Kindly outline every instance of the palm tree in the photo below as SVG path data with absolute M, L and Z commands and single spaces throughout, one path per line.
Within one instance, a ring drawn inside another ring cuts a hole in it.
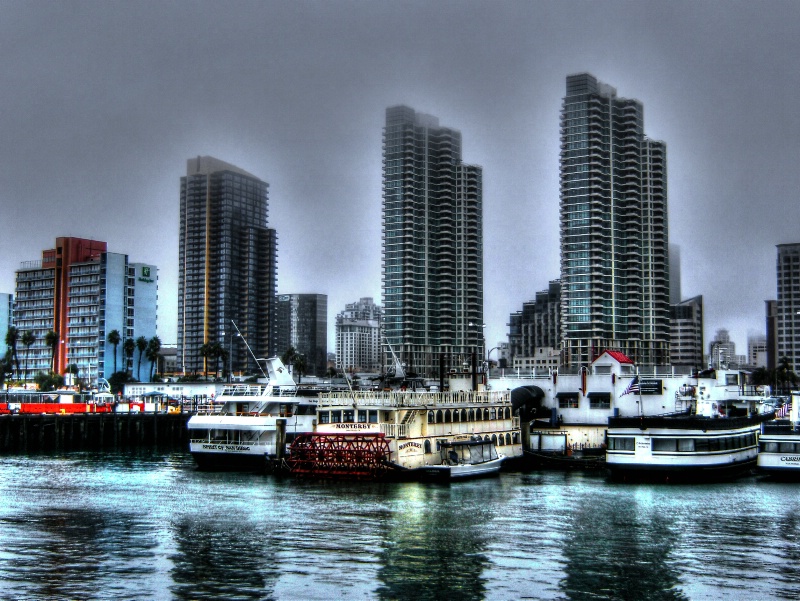
M 10 326 L 6 334 L 5 343 L 10 350 L 12 359 L 16 366 L 17 377 L 19 377 L 20 366 L 17 349 L 18 343 L 20 338 L 20 334 L 16 327 Z
M 27 377 L 28 363 L 30 351 L 30 347 L 36 342 L 37 338 L 34 332 L 30 330 L 26 330 L 22 335 L 20 339 L 21 343 L 26 347 L 25 364 L 25 380 L 27 381 Z
M 118 346 L 121 340 L 120 332 L 115 329 L 108 333 L 107 340 L 109 344 L 113 345 L 114 349 L 114 368 L 113 373 L 117 373 L 117 354 Z
M 136 348 L 138 351 L 137 376 L 137 380 L 140 380 L 140 371 L 142 355 L 144 354 L 147 349 L 148 345 L 148 341 L 145 336 L 140 336 L 136 339 L 135 344 Z
M 159 336 L 153 336 L 148 342 L 146 352 L 146 357 L 151 361 L 150 370 L 150 381 L 153 381 L 153 372 L 157 365 L 158 360 L 160 356 L 161 342 Z
M 59 341 L 59 336 L 55 331 L 51 330 L 45 334 L 44 340 L 45 344 L 51 351 L 51 366 L 50 371 L 53 372 L 54 370 L 54 359 L 57 345 Z
M 127 338 L 123 344 L 123 351 L 126 358 L 126 365 L 125 372 L 128 372 L 127 366 L 131 363 L 131 372 L 132 370 L 132 360 L 136 346 L 135 341 L 131 338 Z
M 204 359 L 203 363 L 204 367 L 204 378 L 207 379 L 208 373 L 208 361 L 211 356 L 211 343 L 204 343 L 200 348 L 199 353 Z

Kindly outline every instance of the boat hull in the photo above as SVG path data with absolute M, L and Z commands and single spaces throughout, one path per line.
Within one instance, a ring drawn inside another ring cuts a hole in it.
M 191 454 L 200 470 L 209 471 L 264 471 L 268 470 L 270 463 L 270 457 L 265 453 L 256 454 L 242 453 L 212 453 L 200 451 L 192 451 Z
M 739 462 L 708 465 L 694 465 L 690 464 L 667 466 L 663 465 L 641 464 L 622 465 L 618 464 L 606 464 L 607 471 L 612 480 L 620 482 L 685 482 L 689 483 L 702 482 L 718 482 L 734 480 L 752 474 L 756 464 L 755 458 Z
M 442 482 L 457 481 L 489 477 L 495 476 L 499 474 L 504 460 L 501 458 L 494 460 L 485 462 L 478 464 L 452 465 L 428 465 L 408 471 L 411 478 L 422 481 L 431 481 Z
M 527 467 L 531 469 L 554 470 L 569 471 L 573 470 L 580 471 L 589 471 L 602 470 L 605 466 L 605 455 L 568 455 L 560 453 L 555 453 L 525 450 L 524 454 Z

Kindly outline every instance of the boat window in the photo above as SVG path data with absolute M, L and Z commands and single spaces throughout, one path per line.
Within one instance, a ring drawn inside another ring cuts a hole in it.
M 469 409 L 468 414 L 468 421 L 475 421 L 475 414 L 473 409 Z
M 507 407 L 505 409 L 505 417 L 506 419 L 510 419 L 511 417 L 511 408 Z
M 330 412 L 328 411 L 320 411 L 319 414 L 319 419 L 321 424 L 325 424 L 330 423 Z
M 442 410 L 437 410 L 435 417 L 435 423 L 443 423 L 443 414 Z
M 494 407 L 490 409 L 490 412 L 489 419 L 492 420 L 496 419 L 496 410 Z
M 695 439 L 695 447 L 697 452 L 707 452 L 709 449 L 709 444 L 708 439 L 704 438 Z
M 779 445 L 779 451 L 782 453 L 793 453 L 795 452 L 793 443 L 785 442 L 781 442 Z
M 358 410 L 357 414 L 358 422 L 359 423 L 366 423 L 367 421 L 367 411 L 365 410 Z
M 709 439 L 708 446 L 709 451 L 719 451 L 720 449 L 720 439 L 716 438 Z
M 520 440 L 520 436 L 519 433 L 515 432 L 513 436 L 513 443 L 515 444 L 519 444 Z
M 428 411 L 428 423 L 431 424 L 435 423 L 434 411 Z
M 511 434 L 509 433 L 507 433 L 505 439 L 506 437 L 506 445 L 511 445 L 512 443 Z
M 489 410 L 488 408 L 484 408 L 483 413 L 483 418 L 484 420 L 488 420 L 489 418 Z
M 348 423 L 353 423 L 354 421 L 355 415 L 355 411 L 351 409 L 348 409 L 343 411 L 343 422 Z
M 460 420 L 460 414 L 459 410 L 456 409 L 452 411 L 452 421 L 455 422 L 459 422 Z
M 677 439 L 673 438 L 652 438 L 652 451 L 673 452 L 677 451 Z
M 468 415 L 466 409 L 462 409 L 461 412 L 461 421 L 464 422 L 468 421 Z
M 726 386 L 734 386 L 738 385 L 738 376 L 737 372 L 732 374 L 725 374 L 725 382 Z
M 634 437 L 609 437 L 608 441 L 609 449 L 610 450 L 634 451 Z
M 494 433 L 491 438 L 492 443 L 496 445 L 497 443 L 497 437 Z
M 450 423 L 452 420 L 451 416 L 451 412 L 448 408 L 444 413 L 444 422 L 446 423 Z
M 769 453 L 778 453 L 778 443 L 774 442 L 765 442 L 761 441 L 761 451 Z
M 331 411 L 331 423 L 340 423 L 342 420 L 341 415 L 341 411 L 339 410 L 334 410 L 336 411 Z
M 428 454 L 432 452 L 431 446 L 432 447 L 430 440 L 426 439 L 424 442 L 424 453 Z
M 369 410 L 368 413 L 369 423 L 378 423 L 378 411 L 376 410 Z
M 755 446 L 757 442 L 755 433 L 750 433 L 752 434 L 747 435 L 748 443 L 747 447 L 748 446 Z
M 688 438 L 682 438 L 678 440 L 678 452 L 695 452 L 695 443 L 694 439 Z

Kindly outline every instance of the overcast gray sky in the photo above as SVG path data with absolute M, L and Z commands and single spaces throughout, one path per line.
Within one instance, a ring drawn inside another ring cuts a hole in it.
M 681 246 L 683 296 L 704 295 L 707 343 L 717 328 L 727 327 L 743 354 L 748 330 L 764 330 L 764 299 L 776 298 L 776 243 L 800 242 L 800 67 L 800 2 L 499 2 L 303 2 L 69 2 L 0 1 L 0 292 L 14 292 L 14 272 L 23 261 L 34 260 L 61 235 L 106 240 L 110 250 L 159 265 L 159 333 L 165 343 L 176 342 L 179 181 L 189 157 L 208 154 L 241 167 L 270 183 L 270 223 L 279 236 L 279 293 L 314 292 L 329 295 L 329 321 L 347 303 L 371 295 L 380 303 L 381 201 L 381 138 L 385 107 L 401 103 L 439 117 L 441 124 L 463 132 L 463 160 L 484 168 L 485 317 L 488 347 L 506 338 L 508 315 L 559 275 L 558 190 L 559 112 L 567 74 L 587 71 L 645 105 L 645 132 L 668 147 L 670 241 Z

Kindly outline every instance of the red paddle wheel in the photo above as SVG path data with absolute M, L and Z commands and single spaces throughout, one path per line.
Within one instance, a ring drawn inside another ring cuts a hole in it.
M 318 478 L 359 479 L 371 480 L 383 478 L 392 467 L 388 464 L 390 452 L 389 445 L 383 434 L 304 434 L 299 436 L 292 442 L 288 461 L 292 474 L 303 477 Z

